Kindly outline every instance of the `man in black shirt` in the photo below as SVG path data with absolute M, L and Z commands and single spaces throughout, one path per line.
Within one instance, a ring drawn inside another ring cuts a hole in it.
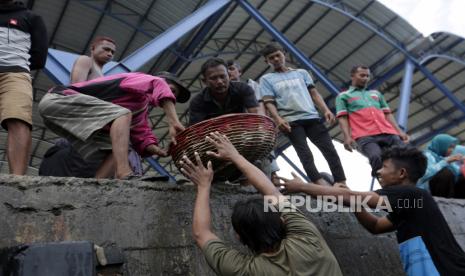
M 245 83 L 237 82 L 230 82 L 226 62 L 219 58 L 211 58 L 204 63 L 201 68 L 202 81 L 207 87 L 191 100 L 189 109 L 190 113 L 190 118 L 189 123 L 190 125 L 212 118 L 227 114 L 236 113 L 246 113 L 244 112 L 254 113 L 258 113 L 258 103 L 252 88 Z
M 314 196 L 321 195 L 342 196 L 344 204 L 350 204 L 350 199 L 359 196 L 365 201 L 370 208 L 374 208 L 380 204 L 388 207 L 388 215 L 383 217 L 374 216 L 363 208 L 355 214 L 360 223 L 370 232 L 376 234 L 397 230 L 397 238 L 400 245 L 400 251 L 405 271 L 409 275 L 465 275 L 465 254 L 462 248 L 458 244 L 440 210 L 431 195 L 423 190 L 415 187 L 415 183 L 425 172 L 427 163 L 426 158 L 421 152 L 414 148 L 405 147 L 393 147 L 382 154 L 383 166 L 378 172 L 378 179 L 383 189 L 373 192 L 356 192 L 343 187 L 328 187 L 312 184 L 306 184 L 296 176 L 291 180 L 283 179 L 287 192 L 303 192 Z

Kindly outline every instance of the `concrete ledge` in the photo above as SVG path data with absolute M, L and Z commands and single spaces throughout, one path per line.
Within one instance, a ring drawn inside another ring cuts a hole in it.
M 178 186 L 166 183 L 151 183 L 70 178 L 36 177 L 21 177 L 0 174 L 0 248 L 24 243 L 71 240 L 88 240 L 100 245 L 117 245 L 122 248 L 126 258 L 125 275 L 213 275 L 191 236 L 192 213 L 195 191 L 194 186 Z M 306 213 L 322 232 L 337 258 L 345 275 L 403 275 L 394 234 L 375 236 L 363 229 L 352 214 L 344 213 Z M 236 201 L 252 195 L 249 191 L 229 186 L 218 185 L 213 188 L 211 203 L 214 230 L 219 236 L 237 247 L 244 249 L 235 239 L 230 221 L 231 209 Z M 465 215 L 463 211 L 464 201 L 450 201 L 438 200 L 462 246 L 465 244 Z

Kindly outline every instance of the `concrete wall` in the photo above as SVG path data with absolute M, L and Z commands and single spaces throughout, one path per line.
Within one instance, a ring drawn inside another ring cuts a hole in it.
M 178 186 L 166 183 L 150 183 L 119 181 L 104 181 L 63 178 L 19 177 L 0 175 L 0 248 L 17 244 L 48 241 L 79 240 L 88 240 L 100 245 L 116 245 L 123 249 L 126 260 L 124 271 L 126 275 L 213 275 L 191 237 L 192 211 L 195 193 L 194 186 Z M 403 275 L 394 235 L 373 236 L 363 229 L 352 214 L 342 213 L 307 213 L 308 217 L 319 227 L 337 258 L 345 275 Z M 249 191 L 229 186 L 218 185 L 213 188 L 212 194 L 213 226 L 218 235 L 236 246 L 241 247 L 235 240 L 230 222 L 231 208 L 236 201 L 252 195 Z M 446 201 L 440 200 L 441 206 L 462 246 L 465 246 L 465 215 L 463 211 L 464 201 Z

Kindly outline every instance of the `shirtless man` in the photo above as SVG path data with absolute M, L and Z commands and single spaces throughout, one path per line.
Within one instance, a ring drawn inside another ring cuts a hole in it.
M 59 139 L 55 145 L 47 151 L 41 164 L 39 171 L 39 175 L 50 176 L 60 176 L 88 177 L 105 178 L 111 176 L 114 170 L 114 164 L 111 162 L 107 163 L 101 170 L 97 171 L 97 169 L 100 165 L 100 160 L 84 160 L 78 152 L 74 150 L 66 139 Z M 71 73 L 71 79 L 70 83 L 76 83 L 95 79 L 103 76 L 102 67 L 112 59 L 116 49 L 116 43 L 112 38 L 104 36 L 98 36 L 92 41 L 90 49 L 91 51 L 91 56 L 82 55 L 78 57 L 73 66 Z M 142 167 L 139 156 L 131 150 L 130 153 L 130 164 L 134 172 L 140 174 L 142 173 Z
M 82 81 L 91 80 L 103 76 L 102 67 L 112 59 L 116 49 L 116 45 L 113 39 L 103 36 L 99 36 L 94 39 L 91 45 L 91 57 L 83 55 L 78 58 L 75 62 L 72 69 L 71 76 L 71 83 L 82 82 Z

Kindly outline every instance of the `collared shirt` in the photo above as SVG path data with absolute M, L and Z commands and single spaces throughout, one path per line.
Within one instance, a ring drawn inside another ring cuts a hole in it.
M 385 114 L 392 113 L 382 94 L 378 91 L 374 90 L 359 89 L 351 86 L 348 90 L 339 94 L 336 99 L 336 105 L 337 117 L 348 116 L 350 128 L 351 128 L 351 135 L 354 140 L 361 137 L 383 134 L 389 134 L 400 135 L 394 127 L 386 118 Z
M 254 91 L 249 85 L 239 82 L 230 82 L 225 103 L 221 104 L 212 97 L 210 93 L 210 89 L 206 88 L 191 100 L 189 108 L 190 116 L 189 125 L 191 125 L 199 122 L 226 114 L 237 113 L 245 113 L 248 108 L 258 107 L 258 103 Z
M 260 89 L 262 97 L 269 96 L 274 98 L 280 116 L 289 122 L 300 120 L 313 119 L 320 118 L 310 94 L 308 90 L 314 87 L 314 83 L 310 75 L 306 70 L 300 69 L 291 69 L 285 72 L 276 72 L 265 74 L 260 80 Z

